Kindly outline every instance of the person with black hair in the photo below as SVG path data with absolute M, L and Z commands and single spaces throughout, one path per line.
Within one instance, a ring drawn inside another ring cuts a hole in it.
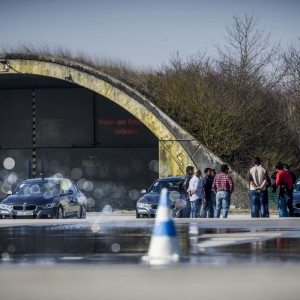
M 287 207 L 289 212 L 289 216 L 292 217 L 294 217 L 293 197 L 293 188 L 292 188 L 288 191 L 289 199 L 287 201 Z M 290 174 L 292 179 L 293 187 L 296 182 L 296 176 L 294 172 L 290 171 L 290 168 L 288 164 L 283 164 L 283 166 L 284 170 Z
M 291 190 L 292 192 L 293 184 L 293 180 L 291 174 L 285 170 L 282 163 L 278 162 L 276 166 L 276 170 L 278 170 L 275 180 L 275 184 L 277 195 L 278 204 L 279 210 L 279 217 L 288 217 L 287 206 L 291 196 L 290 195 Z
M 231 194 L 232 194 L 234 190 L 234 186 L 233 181 L 231 177 L 228 173 L 229 173 L 229 168 L 227 164 L 223 164 L 222 166 L 221 164 L 221 173 L 215 176 L 213 183 L 212 189 L 216 192 L 216 206 L 214 218 L 219 218 L 220 216 L 221 210 L 223 210 L 223 218 L 227 218 L 230 206 Z
M 191 208 L 191 204 L 189 199 L 189 195 L 188 191 L 189 187 L 189 183 L 194 173 L 194 167 L 192 166 L 187 166 L 186 169 L 186 173 L 185 177 L 181 180 L 180 184 L 181 188 L 185 193 L 186 195 L 186 200 L 185 198 L 186 204 L 186 205 L 184 209 L 183 208 L 182 217 L 185 218 L 189 218 L 190 216 Z
M 215 211 L 216 205 L 216 192 L 213 190 L 212 189 L 211 196 L 211 197 L 214 209 Z M 211 171 L 211 177 L 213 181 L 216 175 L 216 169 L 212 168 Z
M 252 218 L 264 217 L 268 217 L 268 199 L 267 188 L 269 180 L 267 172 L 261 165 L 261 160 L 259 157 L 255 157 L 252 163 L 252 166 L 249 172 L 249 194 L 251 214 Z
M 201 218 L 214 218 L 214 208 L 212 194 L 212 186 L 214 177 L 211 176 L 211 168 L 205 168 L 204 173 L 205 174 L 203 179 L 204 195 L 205 196 L 203 201 L 202 208 L 200 215 Z
M 194 175 L 191 179 L 189 183 L 189 187 L 188 191 L 190 196 L 191 210 L 190 214 L 190 218 L 196 218 L 200 217 L 200 215 L 201 207 L 204 196 L 203 182 L 203 178 L 201 176 L 201 172 L 198 168 L 194 171 Z

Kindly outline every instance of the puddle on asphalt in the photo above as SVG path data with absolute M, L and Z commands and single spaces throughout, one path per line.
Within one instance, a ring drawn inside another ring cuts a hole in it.
M 119 226 L 104 222 L 84 225 L 22 226 L 0 227 L 0 264 L 40 265 L 49 266 L 57 264 L 141 264 L 141 257 L 147 252 L 150 241 L 152 229 L 152 223 L 147 223 L 142 226 Z M 300 263 L 300 230 L 273 230 L 225 229 L 209 229 L 200 228 L 195 224 L 176 224 L 177 232 L 180 246 L 187 259 L 181 264 L 194 266 L 201 265 L 222 266 L 238 264 L 247 264 L 252 265 L 271 264 L 292 265 Z

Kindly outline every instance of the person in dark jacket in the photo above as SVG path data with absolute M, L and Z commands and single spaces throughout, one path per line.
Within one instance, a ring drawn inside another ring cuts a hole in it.
M 180 184 L 182 188 L 186 195 L 186 206 L 183 210 L 183 215 L 182 213 L 183 218 L 190 218 L 191 206 L 189 199 L 189 195 L 188 191 L 189 187 L 189 183 L 194 173 L 194 167 L 192 166 L 187 166 L 186 169 L 186 174 Z
M 294 217 L 293 199 L 293 188 L 292 188 L 288 191 L 289 199 L 287 201 L 287 207 L 289 212 L 289 216 L 292 217 Z M 296 182 L 296 176 L 294 172 L 290 171 L 290 169 L 289 165 L 285 164 L 283 164 L 283 169 L 291 175 L 293 186 Z
M 214 218 L 214 205 L 212 195 L 212 186 L 214 178 L 211 174 L 211 168 L 206 168 L 204 171 L 204 182 L 203 180 L 204 194 L 205 196 L 203 205 L 202 206 L 202 210 L 200 216 L 202 218 Z
M 211 194 L 212 202 L 213 202 L 214 210 L 216 209 L 216 195 L 215 191 L 212 190 Z M 214 178 L 216 175 L 216 169 L 212 168 L 211 171 L 211 175 L 213 181 L 214 179 Z
M 269 189 L 272 185 L 271 183 L 271 179 L 268 172 L 267 173 L 267 182 L 266 197 L 266 208 L 265 206 L 266 213 L 266 217 L 269 218 Z
M 293 182 L 293 186 L 295 184 L 297 179 L 295 173 L 291 171 L 289 165 L 287 164 L 283 164 L 283 167 L 285 171 L 289 172 L 292 177 Z

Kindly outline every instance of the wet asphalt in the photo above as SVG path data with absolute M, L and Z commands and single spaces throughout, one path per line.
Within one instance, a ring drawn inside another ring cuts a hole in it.
M 78 299 L 86 293 L 89 299 L 135 299 L 155 297 L 162 298 L 182 299 L 186 293 L 190 299 L 200 295 L 208 299 L 228 298 L 259 299 L 299 299 L 298 291 L 300 270 L 300 218 L 279 219 L 275 216 L 269 219 L 251 219 L 246 215 L 235 215 L 228 219 L 176 219 L 175 223 L 182 254 L 182 261 L 175 265 L 155 268 L 144 265 L 140 259 L 147 252 L 154 223 L 153 219 L 135 219 L 133 214 L 89 214 L 86 220 L 69 219 L 65 220 L 0 220 L 0 299 L 38 299 L 42 293 L 45 299 L 59 299 L 64 296 Z M 18 282 L 18 289 L 9 288 L 10 282 Z M 50 292 L 47 286 L 51 287 L 58 286 Z

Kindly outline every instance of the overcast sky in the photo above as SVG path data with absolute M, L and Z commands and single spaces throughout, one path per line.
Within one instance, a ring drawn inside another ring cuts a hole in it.
M 266 32 L 270 32 L 274 41 L 281 41 L 283 46 L 295 41 L 300 34 L 300 0 L 253 0 L 249 1 L 239 0 L 211 0 L 207 1 L 195 0 L 152 0 L 148 1 L 144 0 L 0 0 L 0 46 L 12 46 L 24 43 L 30 43 L 36 45 L 45 44 L 66 47 L 74 51 L 84 51 L 90 54 L 115 59 L 119 59 L 136 66 L 156 66 L 167 61 L 171 53 L 177 51 L 184 55 L 191 55 L 199 51 L 205 51 L 210 54 L 214 52 L 214 44 L 220 44 L 224 43 L 225 26 L 231 22 L 233 14 L 253 13 L 258 17 Z

